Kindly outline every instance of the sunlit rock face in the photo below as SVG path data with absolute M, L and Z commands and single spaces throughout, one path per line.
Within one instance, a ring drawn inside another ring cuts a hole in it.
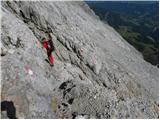
M 13 101 L 16 108 L 16 117 L 19 118 L 100 118 L 159 118 L 159 104 L 158 99 L 159 95 L 158 90 L 158 69 L 145 61 L 140 53 L 131 46 L 110 26 L 101 22 L 91 9 L 83 1 L 75 2 L 24 2 L 20 1 L 10 2 L 1 2 L 2 21 L 1 19 L 1 68 L 2 72 L 1 89 L 1 101 Z M 45 32 L 50 28 L 52 32 L 50 33 L 55 49 L 52 53 L 54 57 L 54 67 L 51 67 L 46 60 L 47 56 L 43 49 L 40 41 L 42 37 L 48 38 Z M 6 118 L 5 113 L 2 113 L 2 117 Z

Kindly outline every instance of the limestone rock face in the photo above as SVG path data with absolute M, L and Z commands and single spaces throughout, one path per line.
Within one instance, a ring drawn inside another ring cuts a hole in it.
M 1 37 L 1 67 L 2 73 L 1 88 L 1 101 L 6 100 L 14 102 L 16 109 L 16 114 L 17 118 L 159 118 L 159 104 L 158 99 L 159 95 L 158 90 L 158 68 L 145 61 L 140 53 L 137 51 L 122 38 L 113 28 L 106 24 L 102 23 L 90 8 L 83 1 L 71 2 L 44 2 L 12 1 L 1 2 L 2 21 L 1 22 L 2 26 Z M 55 49 L 53 53 L 54 59 L 54 67 L 51 67 L 45 59 L 47 59 L 47 55 L 42 48 L 40 41 L 42 37 L 49 38 L 45 32 L 50 29 L 51 30 L 51 34 Z

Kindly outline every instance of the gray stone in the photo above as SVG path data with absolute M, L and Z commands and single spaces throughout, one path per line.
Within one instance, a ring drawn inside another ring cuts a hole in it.
M 104 24 L 83 1 L 58 2 L 36 1 L 38 2 L 28 1 L 2 1 L 2 22 L 1 44 L 2 82 L 1 80 L 2 95 L 1 100 L 12 100 L 14 103 L 16 108 L 17 118 L 41 118 L 78 118 L 130 118 L 159 118 L 158 68 L 145 61 L 140 53 L 130 45 L 111 27 L 107 24 Z M 43 37 L 49 38 L 45 32 L 50 28 L 51 30 L 51 36 L 55 47 L 55 51 L 53 51 L 54 61 L 54 67 L 51 67 L 45 59 L 47 59 L 47 55 L 43 50 L 40 42 Z M 6 118 L 3 114 L 1 118 Z

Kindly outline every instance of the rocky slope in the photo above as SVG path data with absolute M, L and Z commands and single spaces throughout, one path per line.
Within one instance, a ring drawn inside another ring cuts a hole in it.
M 1 2 L 2 20 L 1 43 L 1 67 L 2 71 L 1 92 L 2 92 L 1 101 L 5 100 L 14 102 L 16 109 L 16 114 L 18 118 L 159 118 L 159 104 L 158 99 L 159 95 L 158 90 L 158 70 L 159 69 L 144 61 L 142 55 L 126 42 L 114 29 L 100 21 L 98 17 L 94 14 L 84 2 L 29 2 L 25 2 L 19 1 L 11 2 L 5 1 L 7 2 Z M 50 28 L 52 31 L 51 36 L 56 49 L 53 53 L 55 59 L 53 68 L 46 61 L 46 55 L 42 49 L 40 42 L 38 40 L 40 35 L 47 37 L 44 32 Z

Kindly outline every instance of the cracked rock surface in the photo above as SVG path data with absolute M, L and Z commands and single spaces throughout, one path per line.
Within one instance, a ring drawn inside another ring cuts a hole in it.
M 16 108 L 16 114 L 17 118 L 100 118 L 159 118 L 159 104 L 158 99 L 159 95 L 158 90 L 158 68 L 145 61 L 144 60 L 141 54 L 130 45 L 110 26 L 101 22 L 91 9 L 83 1 L 61 2 L 50 2 L 8 1 L 2 1 L 1 6 L 2 18 L 1 22 L 2 26 L 1 37 L 1 67 L 2 71 L 1 90 L 1 101 L 6 100 L 13 101 Z M 51 36 L 56 50 L 53 52 L 54 60 L 54 67 L 51 67 L 46 61 L 47 57 L 42 47 L 38 37 L 48 37 L 45 32 L 49 27 L 52 31 Z

